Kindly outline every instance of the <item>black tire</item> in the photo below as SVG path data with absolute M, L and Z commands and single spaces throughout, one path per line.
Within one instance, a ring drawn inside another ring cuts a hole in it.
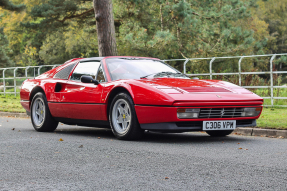
M 109 112 L 109 120 L 111 128 L 113 133 L 118 139 L 125 140 L 131 140 L 140 139 L 145 131 L 140 128 L 136 114 L 133 101 L 131 97 L 128 94 L 124 93 L 118 93 L 114 98 L 111 104 Z M 121 109 L 122 107 L 122 111 L 120 111 Z
M 232 130 L 219 130 L 217 131 L 206 131 L 206 133 L 213 137 L 223 137 L 228 135 L 232 133 L 234 131 Z
M 48 107 L 46 96 L 41 92 L 40 92 L 34 95 L 31 105 L 31 119 L 33 126 L 36 131 L 43 132 L 50 132 L 54 131 L 57 127 L 58 126 L 58 122 L 52 117 Z

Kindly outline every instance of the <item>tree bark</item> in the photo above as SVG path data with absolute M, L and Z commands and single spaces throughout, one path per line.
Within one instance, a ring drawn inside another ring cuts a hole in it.
M 114 24 L 113 11 L 112 0 L 93 0 L 94 6 L 95 15 L 97 28 L 98 42 L 99 56 L 116 56 L 117 54 L 116 38 L 115 33 L 115 28 Z

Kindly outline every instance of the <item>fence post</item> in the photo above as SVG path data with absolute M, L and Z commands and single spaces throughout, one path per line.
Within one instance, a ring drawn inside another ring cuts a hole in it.
M 6 86 L 5 77 L 5 73 L 6 69 L 3 69 L 3 85 L 4 97 L 6 94 Z
M 210 62 L 209 64 L 210 70 L 210 80 L 212 80 L 212 65 L 213 61 L 217 58 L 215 57 L 213 57 Z
M 16 87 L 17 86 L 16 82 L 17 84 L 16 79 L 16 72 L 18 68 L 15 68 L 14 71 L 14 93 L 16 98 L 17 93 L 16 92 Z
M 28 77 L 27 71 L 30 67 L 31 66 L 27 66 L 25 70 L 25 74 L 26 80 Z
M 239 60 L 238 65 L 239 79 L 239 86 L 241 86 L 241 62 L 244 57 L 243 55 Z
M 271 58 L 270 61 L 270 79 L 271 93 L 271 105 L 273 108 L 273 60 L 275 59 L 276 55 L 275 53 Z
M 190 59 L 186 59 L 186 61 L 184 63 L 184 74 L 186 74 L 186 65 L 189 60 Z
M 38 77 L 40 74 L 40 69 L 44 66 L 39 66 L 38 69 Z

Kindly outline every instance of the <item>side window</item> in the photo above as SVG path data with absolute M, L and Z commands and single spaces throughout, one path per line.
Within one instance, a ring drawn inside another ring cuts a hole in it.
M 58 72 L 54 75 L 54 78 L 62 79 L 66 80 L 64 79 L 68 79 L 69 76 L 76 63 L 72 64 L 71 64 L 67 66 Z
M 102 64 L 99 68 L 97 78 L 96 80 L 100 82 L 101 84 L 101 82 L 105 82 L 106 81 L 105 78 L 104 73 L 102 68 Z
M 70 78 L 70 80 L 79 81 L 79 83 L 82 75 L 91 76 L 92 76 L 94 80 L 96 77 L 97 72 L 100 64 L 100 62 L 81 62 L 83 63 L 79 63 L 73 72 L 73 73 Z

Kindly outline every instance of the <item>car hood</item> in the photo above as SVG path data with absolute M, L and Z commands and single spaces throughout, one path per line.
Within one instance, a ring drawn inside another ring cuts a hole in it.
M 259 101 L 263 102 L 263 99 L 250 91 L 243 88 L 234 84 L 228 82 L 216 80 L 201 80 L 191 79 L 169 78 L 155 78 L 151 79 L 146 79 L 136 80 L 144 86 L 149 86 L 154 88 L 158 91 L 165 93 L 175 101 L 185 101 L 200 102 L 204 101 L 208 102 L 217 101 L 215 102 L 222 101 Z
M 223 81 L 215 80 L 195 80 L 191 79 L 169 78 L 152 78 L 154 79 L 142 80 L 138 80 L 141 82 L 149 85 L 154 87 L 158 89 L 170 89 L 170 91 L 164 91 L 167 92 L 172 92 L 172 89 L 175 90 L 174 93 L 213 93 L 211 92 L 218 93 L 240 93 L 251 94 L 253 93 L 241 87 L 231 83 Z

